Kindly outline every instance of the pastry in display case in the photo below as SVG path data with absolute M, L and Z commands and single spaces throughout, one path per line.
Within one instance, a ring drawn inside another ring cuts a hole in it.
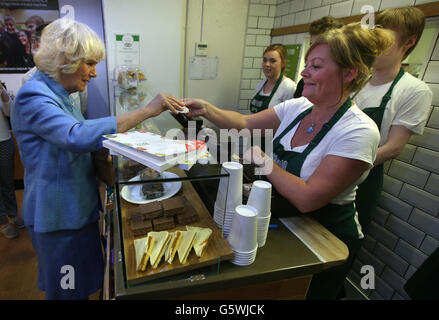
M 193 187 L 190 181 L 166 181 L 166 171 L 159 175 L 151 169 L 141 169 L 149 173 L 150 181 L 141 179 L 134 184 L 121 185 L 121 189 L 137 187 L 141 191 L 143 185 L 156 183 L 155 179 L 161 177 L 163 185 L 170 184 L 178 184 L 179 188 L 175 194 L 164 199 L 145 199 L 146 203 L 138 203 L 130 201 L 122 197 L 118 198 L 122 224 L 123 243 L 127 284 L 129 286 L 177 275 L 204 267 L 216 265 L 221 261 L 233 259 L 233 252 L 214 220 L 211 214 L 206 208 Z M 178 177 L 185 177 L 184 171 L 174 167 L 169 173 L 173 173 Z
M 164 195 L 164 190 L 163 183 L 161 182 L 156 182 L 154 183 L 144 183 L 142 187 L 142 192 L 146 200 L 147 199 L 156 199 Z M 144 181 L 153 180 L 159 180 L 161 177 L 160 173 L 152 169 L 148 168 L 147 168 L 140 172 L 140 180 Z
M 115 68 L 114 75 L 115 82 L 118 90 L 116 90 L 117 94 L 117 101 L 122 110 L 129 111 L 138 108 L 149 95 L 152 99 L 152 93 L 148 83 L 147 78 L 139 66 L 134 66 L 122 65 Z

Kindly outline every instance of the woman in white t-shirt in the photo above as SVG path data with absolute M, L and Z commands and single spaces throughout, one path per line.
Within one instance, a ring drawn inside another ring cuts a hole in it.
M 281 44 L 273 44 L 266 48 L 263 55 L 262 69 L 266 78 L 258 83 L 255 89 L 255 95 L 250 102 L 250 110 L 252 113 L 256 113 L 272 107 L 282 102 L 293 98 L 296 87 L 296 85 L 294 81 L 284 75 L 285 67 L 286 69 L 286 48 Z
M 313 276 L 307 296 L 308 299 L 335 299 L 349 270 L 352 259 L 358 249 L 362 233 L 357 220 L 354 202 L 357 185 L 364 179 L 373 164 L 379 141 L 379 132 L 376 125 L 349 98 L 351 93 L 360 89 L 370 74 L 369 70 L 376 56 L 386 50 L 391 44 L 393 39 L 390 33 L 380 28 L 370 29 L 362 28 L 359 22 L 326 32 L 316 39 L 306 54 L 306 65 L 301 74 L 304 79 L 303 98 L 289 100 L 262 112 L 251 115 L 243 115 L 236 112 L 222 110 L 203 100 L 183 99 L 190 110 L 189 116 L 203 116 L 221 128 L 271 129 L 275 131 L 275 137 L 273 141 L 273 158 L 262 152 L 258 146 L 253 146 L 246 154 L 243 160 L 250 160 L 264 168 L 267 177 L 279 194 L 288 200 L 289 206 L 283 209 L 291 214 L 304 213 L 313 217 L 345 243 L 349 249 L 349 258 L 342 267 L 325 271 Z

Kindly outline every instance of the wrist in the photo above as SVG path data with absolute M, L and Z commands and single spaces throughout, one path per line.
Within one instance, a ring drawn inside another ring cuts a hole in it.
M 258 158 L 258 163 L 255 163 L 257 167 L 256 169 L 255 167 L 255 173 L 257 172 L 259 173 L 256 174 L 269 176 L 273 171 L 274 167 L 274 163 L 272 158 L 271 158 L 265 154 L 259 159 Z

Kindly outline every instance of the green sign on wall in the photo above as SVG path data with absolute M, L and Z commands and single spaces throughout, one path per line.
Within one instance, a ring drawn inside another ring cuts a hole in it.
M 298 66 L 300 53 L 301 45 L 285 45 L 287 52 L 287 59 L 286 57 L 287 63 L 284 75 L 294 80 Z

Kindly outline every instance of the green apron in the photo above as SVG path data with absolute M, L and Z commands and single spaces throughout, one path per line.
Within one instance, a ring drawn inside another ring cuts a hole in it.
M 283 78 L 283 73 L 281 73 L 280 76 L 277 81 L 269 96 L 260 95 L 261 91 L 263 90 L 267 80 L 265 82 L 263 86 L 262 87 L 253 98 L 250 103 L 250 110 L 252 113 L 256 113 L 264 110 L 267 109 L 273 96 L 277 90 Z
M 367 231 L 370 224 L 372 214 L 378 204 L 381 194 L 383 186 L 384 166 L 382 164 L 375 166 L 371 169 L 367 178 L 358 187 L 356 198 L 356 205 L 358 213 L 358 219 L 363 231 Z M 404 70 L 401 68 L 397 76 L 394 80 L 386 94 L 383 97 L 379 107 L 371 107 L 363 109 L 363 112 L 367 114 L 377 125 L 380 131 L 381 129 L 381 125 L 386 106 L 391 97 L 394 87 L 404 74 Z
M 311 216 L 346 244 L 349 250 L 349 258 L 342 266 L 328 270 L 322 272 L 313 276 L 307 296 L 307 299 L 335 299 L 342 287 L 346 276 L 349 270 L 350 262 L 359 246 L 359 243 L 357 227 L 354 219 L 356 210 L 353 202 L 344 205 L 328 204 L 321 208 L 312 212 L 306 214 Z M 277 164 L 290 173 L 300 177 L 301 168 L 308 154 L 315 148 L 334 125 L 351 106 L 351 101 L 349 97 L 347 100 L 332 117 L 328 123 L 324 124 L 321 130 L 313 139 L 302 153 L 284 150 L 280 140 L 300 121 L 311 111 L 311 107 L 303 112 L 277 137 L 273 141 L 273 159 Z M 298 211 L 292 204 L 285 200 L 283 206 L 283 210 L 289 210 L 288 213 L 292 215 L 297 215 Z

